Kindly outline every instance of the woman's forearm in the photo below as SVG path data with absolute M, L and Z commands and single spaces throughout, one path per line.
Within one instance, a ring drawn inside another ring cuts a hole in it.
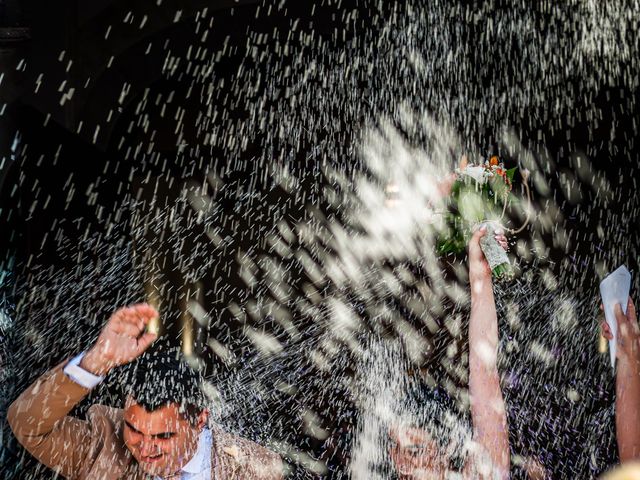
M 475 440 L 489 455 L 495 469 L 506 474 L 509 470 L 509 452 L 507 420 L 497 365 L 498 331 L 495 303 L 490 275 L 471 275 L 471 314 L 469 326 L 469 391 L 471 399 L 471 413 Z
M 470 355 L 478 355 L 479 362 L 476 362 L 474 366 L 492 369 L 496 369 L 497 365 L 496 361 L 497 355 L 498 336 L 497 317 L 494 297 L 492 285 L 490 277 L 471 275 L 471 316 L 469 326 L 469 337 Z
M 620 460 L 623 463 L 640 459 L 640 359 L 621 359 L 618 364 L 618 370 L 616 378 L 616 429 Z

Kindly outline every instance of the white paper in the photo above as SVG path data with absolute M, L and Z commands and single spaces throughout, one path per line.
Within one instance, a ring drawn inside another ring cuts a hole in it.
M 616 304 L 620 304 L 624 313 L 626 314 L 631 282 L 631 276 L 627 268 L 623 265 L 607 276 L 600 284 L 600 290 L 606 321 L 613 335 L 614 339 L 609 341 L 609 348 L 612 368 L 615 368 L 617 333 L 617 323 L 614 310 Z

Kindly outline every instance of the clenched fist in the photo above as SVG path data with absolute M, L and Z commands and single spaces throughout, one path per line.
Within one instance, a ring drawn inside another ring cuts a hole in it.
M 148 304 L 138 304 L 119 309 L 111 316 L 101 332 L 96 342 L 89 350 L 80 363 L 82 368 L 96 375 L 102 376 L 107 374 L 112 368 L 128 363 L 140 356 L 158 336 L 151 332 L 145 332 L 146 326 L 153 320 L 159 317 L 157 310 Z
M 482 226 L 475 231 L 469 242 L 468 248 L 469 270 L 470 279 L 473 280 L 491 278 L 491 269 L 482 251 L 480 244 L 480 240 L 487 232 L 486 226 Z M 508 246 L 507 239 L 503 232 L 500 230 L 494 234 L 496 240 L 505 251 L 508 250 Z

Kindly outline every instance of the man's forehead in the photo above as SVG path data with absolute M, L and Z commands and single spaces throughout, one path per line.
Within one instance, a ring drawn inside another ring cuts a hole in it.
M 142 409 L 147 411 L 142 404 L 139 403 L 135 398 L 128 394 L 125 401 L 125 409 L 128 409 L 134 407 Z M 165 405 L 163 405 L 153 410 L 153 412 L 164 410 L 170 410 L 178 412 L 179 410 L 179 405 L 176 403 L 168 403 Z
M 176 404 L 170 404 L 159 408 L 153 411 L 148 411 L 142 406 L 134 402 L 127 402 L 124 413 L 126 421 L 136 428 L 140 427 L 151 428 L 155 429 L 160 428 L 170 427 L 174 428 L 183 424 L 184 420 L 180 414 Z

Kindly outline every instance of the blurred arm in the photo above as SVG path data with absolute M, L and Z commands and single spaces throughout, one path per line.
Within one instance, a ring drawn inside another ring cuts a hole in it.
M 7 416 L 9 425 L 20 444 L 40 462 L 61 473 L 64 477 L 73 478 L 81 471 L 89 453 L 91 429 L 88 423 L 66 415 L 89 393 L 89 390 L 77 384 L 63 373 L 63 363 L 41 377 L 21 394 L 10 406 Z
M 469 326 L 469 388 L 474 439 L 491 461 L 494 472 L 498 472 L 501 478 L 508 478 L 510 462 L 507 419 L 497 365 L 498 333 L 497 317 L 490 269 L 480 249 L 479 240 L 485 233 L 480 231 L 474 234 L 469 246 L 471 301 L 471 312 Z
M 615 311 L 618 328 L 618 339 L 621 343 L 618 348 L 618 362 L 616 378 L 616 434 L 621 464 L 640 459 L 640 331 L 638 325 L 635 306 L 629 297 L 626 316 L 618 304 Z

